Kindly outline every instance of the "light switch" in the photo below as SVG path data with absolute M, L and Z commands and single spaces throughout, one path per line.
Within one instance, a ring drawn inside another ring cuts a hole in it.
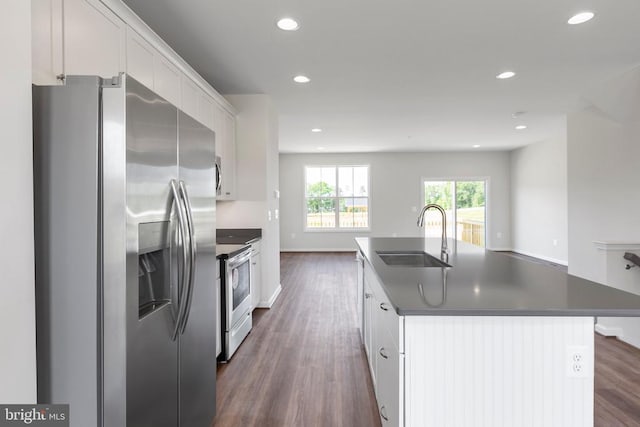
M 275 219 L 279 219 L 279 210 L 277 209 L 276 208 L 274 212 L 275 216 Z
M 275 199 L 279 199 L 280 198 L 280 194 L 279 190 L 274 190 L 274 197 Z
M 268 218 L 268 221 L 271 221 L 272 219 L 272 217 L 271 210 L 268 210 L 268 216 L 267 214 Z

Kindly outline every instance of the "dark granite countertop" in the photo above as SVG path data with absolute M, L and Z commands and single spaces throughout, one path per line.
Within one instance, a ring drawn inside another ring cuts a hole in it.
M 246 229 L 216 229 L 216 244 L 250 244 L 262 238 L 262 229 L 248 228 Z
M 640 296 L 632 294 L 571 275 L 551 267 L 483 249 L 466 243 L 449 240 L 449 263 L 451 268 L 425 268 L 389 266 L 378 256 L 377 251 L 423 250 L 436 258 L 440 257 L 440 239 L 404 238 L 357 238 L 356 242 L 365 259 L 371 265 L 390 301 L 399 315 L 436 315 L 459 316 L 475 315 L 540 316 L 603 316 L 640 317 Z

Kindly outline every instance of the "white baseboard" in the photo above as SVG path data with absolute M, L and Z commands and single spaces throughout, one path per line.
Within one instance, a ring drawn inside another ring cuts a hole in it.
M 514 248 L 512 251 L 520 254 L 532 257 L 551 262 L 557 264 L 565 266 L 568 266 L 568 262 L 566 260 L 562 260 L 549 257 L 525 251 Z
M 500 252 L 510 252 L 514 250 L 511 248 L 506 248 L 508 247 L 502 248 L 491 248 L 487 247 L 486 249 L 491 251 Z
M 258 308 L 271 308 L 280 294 L 282 290 L 282 287 L 280 283 L 278 286 L 271 297 L 266 301 L 261 301 L 255 306 Z
M 615 327 L 607 327 L 607 326 L 600 323 L 596 323 L 595 326 L 595 331 L 605 336 L 614 336 L 619 338 L 623 336 L 623 331 L 621 328 Z
M 281 248 L 279 252 L 355 252 L 358 250 L 354 247 L 352 248 L 295 248 L 291 249 Z

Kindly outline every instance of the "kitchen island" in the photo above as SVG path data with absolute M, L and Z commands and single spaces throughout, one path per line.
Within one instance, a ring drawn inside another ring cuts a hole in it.
M 435 265 L 440 257 L 440 239 L 400 238 L 358 238 L 358 307 L 359 321 L 383 425 L 405 426 L 593 426 L 594 321 L 596 316 L 640 316 L 640 297 L 570 275 L 553 268 L 489 251 L 461 242 L 449 241 L 448 267 L 411 267 L 424 251 L 426 263 Z

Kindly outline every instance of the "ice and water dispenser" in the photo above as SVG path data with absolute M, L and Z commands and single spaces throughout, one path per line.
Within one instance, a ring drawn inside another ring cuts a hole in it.
M 143 318 L 171 302 L 170 289 L 170 273 L 171 249 L 169 227 L 170 221 L 162 221 L 158 222 L 144 223 L 139 224 L 138 233 L 138 273 L 139 295 L 139 319 Z

